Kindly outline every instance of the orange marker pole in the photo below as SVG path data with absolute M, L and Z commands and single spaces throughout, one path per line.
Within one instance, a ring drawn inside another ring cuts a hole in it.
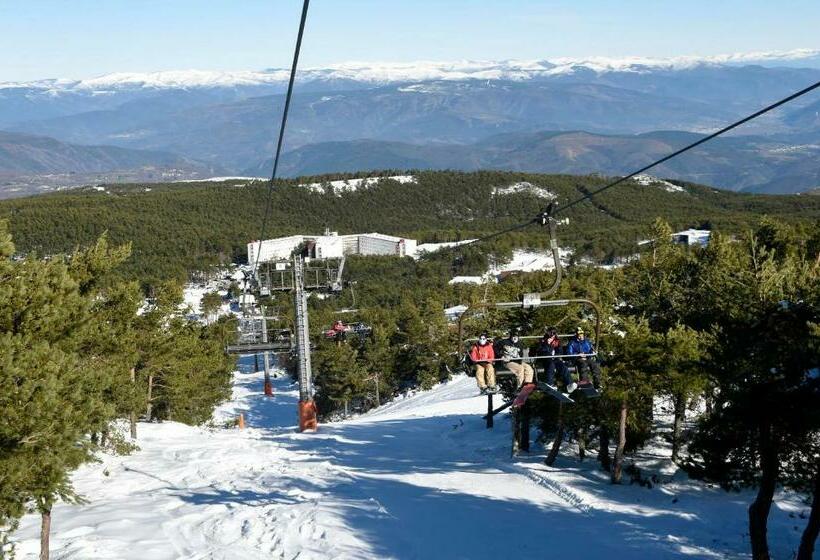
M 299 421 L 299 428 L 300 432 L 309 431 L 316 431 L 318 428 L 317 409 L 314 400 L 308 400 L 306 401 L 299 401 L 298 405 Z
M 238 427 L 240 430 L 245 428 L 245 423 L 244 414 L 240 413 L 238 419 L 237 423 Z

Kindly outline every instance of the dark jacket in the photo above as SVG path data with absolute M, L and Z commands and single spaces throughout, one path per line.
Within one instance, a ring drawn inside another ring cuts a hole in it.
M 516 343 L 509 339 L 504 339 L 498 343 L 496 353 L 496 355 L 506 363 L 512 362 L 517 363 L 521 363 L 521 358 L 523 355 L 523 348 L 520 342 Z
M 551 339 L 546 336 L 540 340 L 535 352 L 539 356 L 552 356 L 561 354 L 561 344 L 560 339 L 556 336 Z

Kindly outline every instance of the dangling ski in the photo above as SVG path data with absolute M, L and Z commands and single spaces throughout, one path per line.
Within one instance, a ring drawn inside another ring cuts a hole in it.
M 549 385 L 543 382 L 539 382 L 537 385 L 538 389 L 559 401 L 569 404 L 574 404 L 575 401 L 568 395 Z
M 537 387 L 535 383 L 525 383 L 513 401 L 512 406 L 514 408 L 519 408 L 523 406 L 526 402 L 530 395 L 534 392 Z
M 597 390 L 591 382 L 587 381 L 580 381 L 575 393 L 579 393 L 583 395 L 587 398 L 597 398 L 601 397 L 601 393 Z

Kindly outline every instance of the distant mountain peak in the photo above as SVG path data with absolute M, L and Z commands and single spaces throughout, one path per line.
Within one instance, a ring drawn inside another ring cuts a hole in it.
M 640 73 L 661 70 L 681 70 L 704 65 L 727 65 L 801 60 L 820 56 L 819 49 L 795 49 L 787 51 L 752 52 L 707 56 L 651 57 L 571 57 L 531 60 L 480 61 L 471 60 L 451 61 L 379 62 L 348 62 L 321 67 L 305 68 L 299 72 L 299 81 L 325 81 L 346 80 L 377 84 L 440 80 L 523 80 L 588 71 L 599 73 L 616 72 Z M 143 73 L 133 72 L 118 72 L 83 80 L 49 79 L 30 82 L 12 82 L 0 83 L 0 89 L 15 88 L 30 88 L 55 91 L 107 92 L 111 90 L 134 89 L 177 89 L 277 85 L 283 84 L 288 80 L 289 69 L 272 68 L 258 71 L 175 70 Z

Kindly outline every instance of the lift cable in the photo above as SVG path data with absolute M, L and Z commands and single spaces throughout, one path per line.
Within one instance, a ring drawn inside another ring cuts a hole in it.
M 272 173 L 268 188 L 265 213 L 263 219 L 259 237 L 256 259 L 253 268 L 252 276 L 255 277 L 260 260 L 262 244 L 265 234 L 271 210 L 272 196 L 282 149 L 284 136 L 297 68 L 310 0 L 304 0 L 301 14 L 301 18 L 295 47 L 287 91 L 282 116 L 274 160 Z
M 549 209 L 528 221 L 506 229 L 486 235 L 470 241 L 449 247 L 437 253 L 461 249 L 499 236 L 508 233 L 522 229 L 532 224 L 538 223 L 545 224 L 546 220 L 606 190 L 622 183 L 642 173 L 717 137 L 756 118 L 819 88 L 820 88 L 820 81 L 813 84 L 751 114 L 662 158 L 631 173 L 615 180 L 600 188 L 574 200 L 563 206 L 559 206 L 551 204 Z

